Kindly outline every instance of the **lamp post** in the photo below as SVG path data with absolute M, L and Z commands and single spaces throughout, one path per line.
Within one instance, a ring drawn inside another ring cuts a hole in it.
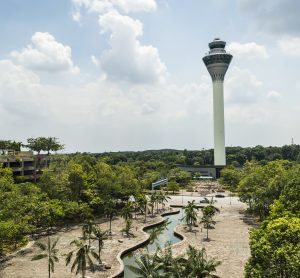
M 182 218 L 183 216 L 183 187 L 181 191 L 182 191 Z

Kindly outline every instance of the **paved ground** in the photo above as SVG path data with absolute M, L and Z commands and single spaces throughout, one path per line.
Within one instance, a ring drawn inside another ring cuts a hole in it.
M 121 231 L 124 226 L 124 219 L 120 218 L 115 218 L 112 224 L 112 231 L 113 235 L 111 239 L 106 240 L 101 255 L 102 260 L 113 267 L 109 270 L 92 273 L 88 272 L 88 276 L 92 278 L 100 278 L 108 277 L 119 271 L 120 265 L 116 258 L 118 253 L 122 250 L 132 246 L 146 237 L 145 233 L 141 231 L 141 227 L 145 225 L 144 220 L 144 216 L 140 216 L 140 218 L 133 220 L 133 228 L 134 238 L 128 238 L 123 236 Z M 12 259 L 2 266 L 2 270 L 0 270 L 0 278 L 44 278 L 48 277 L 47 266 L 47 260 L 31 261 L 32 256 L 39 253 L 39 249 L 34 245 L 27 249 L 24 255 L 18 256 Z M 80 276 L 70 272 L 71 266 L 65 266 L 65 255 L 73 249 L 70 246 L 70 242 L 82 235 L 81 227 L 75 226 L 67 230 L 62 231 L 54 235 L 53 238 L 60 237 L 57 246 L 59 250 L 59 263 L 55 264 L 55 272 L 50 276 L 54 278 L 69 278 L 78 277 Z M 163 218 L 159 216 L 153 218 L 149 217 L 147 219 L 147 225 L 157 222 Z M 109 228 L 109 221 L 105 221 L 98 226 L 105 230 Z M 96 253 L 97 251 L 97 243 L 95 242 L 91 244 L 96 247 Z M 41 239 L 43 242 L 45 239 Z
M 250 227 L 246 222 L 242 213 L 246 206 L 233 197 L 231 206 L 229 203 L 229 197 L 220 199 L 217 199 L 216 206 L 220 208 L 221 212 L 216 218 L 217 223 L 215 229 L 209 230 L 209 235 L 210 241 L 205 241 L 206 231 L 201 226 L 195 227 L 192 233 L 187 231 L 185 225 L 181 225 L 177 227 L 177 231 L 181 232 L 187 237 L 187 241 L 182 242 L 174 246 L 175 253 L 182 253 L 190 243 L 198 248 L 205 247 L 209 255 L 221 261 L 222 265 L 218 267 L 218 275 L 223 278 L 239 278 L 243 277 L 243 269 L 246 261 L 250 254 L 248 245 L 249 237 L 248 231 Z M 87 273 L 91 277 L 108 277 L 119 269 L 119 264 L 116 259 L 117 254 L 123 249 L 133 245 L 143 239 L 145 235 L 141 230 L 143 224 L 143 217 L 133 221 L 133 231 L 136 238 L 130 239 L 122 237 L 121 229 L 124 227 L 124 220 L 120 218 L 116 218 L 113 223 L 113 237 L 105 242 L 104 248 L 102 254 L 102 260 L 112 265 L 112 270 L 103 271 L 94 273 Z M 8 262 L 0 272 L 0 278 L 47 278 L 47 265 L 46 260 L 36 261 L 31 261 L 32 256 L 38 252 L 38 248 L 34 246 L 27 250 L 26 254 L 14 258 Z M 81 236 L 81 227 L 75 226 L 67 230 L 60 232 L 54 236 L 60 238 L 58 245 L 60 262 L 55 267 L 55 273 L 50 277 L 57 278 L 66 278 L 77 277 L 70 272 L 70 267 L 65 267 L 65 254 L 71 250 L 69 243 L 74 239 Z M 189 201 L 194 200 L 198 203 L 202 198 L 197 193 L 193 193 L 193 196 L 172 196 L 169 203 L 178 205 L 185 204 Z M 148 218 L 148 224 L 159 221 L 161 217 Z M 108 222 L 105 221 L 99 225 L 104 229 L 108 229 Z M 183 192 L 184 195 L 192 193 Z M 201 212 L 199 211 L 199 220 L 201 216 Z
M 229 197 L 218 199 L 215 205 L 220 209 L 220 213 L 216 217 L 217 224 L 215 225 L 215 229 L 209 229 L 209 241 L 205 241 L 206 235 L 206 230 L 201 225 L 193 228 L 193 232 L 188 232 L 186 225 L 177 226 L 176 230 L 186 236 L 188 240 L 177 244 L 174 248 L 175 254 L 180 254 L 190 244 L 198 248 L 205 247 L 208 255 L 222 261 L 222 264 L 216 269 L 218 270 L 216 274 L 223 278 L 239 278 L 243 277 L 244 266 L 250 255 L 249 244 L 249 230 L 250 226 L 243 220 L 247 220 L 242 213 L 246 206 L 235 197 L 231 198 L 231 206 L 230 203 Z M 172 203 L 177 204 L 181 203 L 181 196 L 172 197 Z M 196 197 L 185 197 L 183 202 L 194 199 L 197 203 L 202 198 Z M 199 211 L 198 216 L 200 220 L 201 217 L 201 212 Z

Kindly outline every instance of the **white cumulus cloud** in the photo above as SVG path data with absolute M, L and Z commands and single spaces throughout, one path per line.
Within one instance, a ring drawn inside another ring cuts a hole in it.
M 272 90 L 267 93 L 267 98 L 270 100 L 275 102 L 279 100 L 281 96 L 281 95 L 278 91 Z
M 31 39 L 32 43 L 20 51 L 14 51 L 10 53 L 11 57 L 15 59 L 18 63 L 24 66 L 34 70 L 52 72 L 62 72 L 67 71 L 73 73 L 79 73 L 79 68 L 73 64 L 71 56 L 71 48 L 57 41 L 56 41 L 55 37 L 47 32 L 36 32 Z
M 227 48 L 228 52 L 229 52 L 239 57 L 251 59 L 256 58 L 261 58 L 265 59 L 269 57 L 269 56 L 264 45 L 260 45 L 254 42 L 244 43 L 233 42 L 229 44 Z
M 100 61 L 102 69 L 106 72 L 109 78 L 116 80 L 121 80 L 136 83 L 152 83 L 162 80 L 166 71 L 166 66 L 161 62 L 157 48 L 156 48 L 151 45 L 142 45 L 138 38 L 143 32 L 143 25 L 139 20 L 135 20 L 130 17 L 119 14 L 117 11 L 112 11 L 99 16 L 99 22 L 102 32 L 110 32 L 109 44 L 111 48 L 102 54 Z
M 287 55 L 294 56 L 300 56 L 300 37 L 287 37 L 280 39 L 278 42 L 278 44 L 282 52 Z
M 81 19 L 81 10 L 85 10 L 89 13 L 96 13 L 101 14 L 117 9 L 121 11 L 126 13 L 137 12 L 148 12 L 152 11 L 156 9 L 157 5 L 155 0 L 71 0 L 73 7 L 73 13 L 72 15 L 74 20 L 79 22 Z
M 262 87 L 262 81 L 258 80 L 256 76 L 247 69 L 241 69 L 237 67 L 233 67 L 228 78 L 225 82 L 226 91 L 225 92 L 225 100 L 229 103 L 237 103 L 239 104 L 244 103 L 244 104 L 256 102 L 258 98 L 262 96 L 261 85 Z

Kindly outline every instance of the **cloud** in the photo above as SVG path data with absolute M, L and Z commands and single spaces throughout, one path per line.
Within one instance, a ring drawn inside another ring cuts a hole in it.
M 260 58 L 265 59 L 269 57 L 269 56 L 264 45 L 260 45 L 254 42 L 244 43 L 244 44 L 236 42 L 233 42 L 228 45 L 227 49 L 228 51 L 236 56 L 243 58 L 250 59 Z
M 281 93 L 277 92 L 279 91 L 272 90 L 267 93 L 267 98 L 272 101 L 275 102 L 277 102 L 281 97 Z
M 138 38 L 143 32 L 143 25 L 139 20 L 135 20 L 130 17 L 119 14 L 117 11 L 112 11 L 99 16 L 99 22 L 102 32 L 110 32 L 109 44 L 111 48 L 103 53 L 100 60 L 102 69 L 106 72 L 108 77 L 113 80 L 119 80 L 136 83 L 154 83 L 160 81 L 162 81 L 166 72 L 166 67 L 163 62 L 161 62 L 157 48 L 156 48 L 151 45 L 142 45 Z
M 282 52 L 287 55 L 292 56 L 300 56 L 300 37 L 286 37 L 284 38 L 283 38 L 278 41 L 278 45 Z
M 8 124 L 12 124 L 16 121 L 23 125 L 24 121 L 32 121 L 34 122 L 37 115 L 42 119 L 43 111 L 43 95 L 39 94 L 41 89 L 39 77 L 34 73 L 20 65 L 15 65 L 11 60 L 0 60 L 0 109 L 1 119 Z
M 225 97 L 226 102 L 233 104 L 239 104 L 244 103 L 244 104 L 256 102 L 262 95 L 262 89 L 261 91 L 262 81 L 258 80 L 256 76 L 248 70 L 244 69 L 241 69 L 237 67 L 233 67 L 227 80 L 225 80 L 225 84 L 226 88 Z
M 155 0 L 97 0 L 71 0 L 73 7 L 73 13 L 72 15 L 74 20 L 79 22 L 81 19 L 81 10 L 84 9 L 89 13 L 93 13 L 102 14 L 117 9 L 121 11 L 126 13 L 139 12 L 148 12 L 152 11 L 156 9 L 157 5 Z
M 70 72 L 75 74 L 79 73 L 79 68 L 76 66 L 74 66 L 71 56 L 71 48 L 62 44 L 55 39 L 52 35 L 47 32 L 37 32 L 31 37 L 32 44 L 24 48 L 20 51 L 15 51 L 11 52 L 10 56 L 15 59 L 18 63 L 28 68 L 39 71 L 44 71 L 52 73 L 63 72 Z
M 94 65 L 98 67 L 99 65 L 99 61 L 93 54 L 91 57 L 91 61 Z
M 296 0 L 292 0 L 288 1 L 284 0 L 267 0 L 263 1 L 259 0 L 238 0 L 239 8 L 244 12 L 250 14 L 254 18 L 255 26 L 258 30 L 272 35 L 285 34 L 300 34 L 300 19 L 299 15 L 300 5 L 300 1 Z

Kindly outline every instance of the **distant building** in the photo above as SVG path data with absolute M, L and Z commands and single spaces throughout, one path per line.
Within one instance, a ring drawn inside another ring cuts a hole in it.
M 44 169 L 47 165 L 48 159 L 47 155 L 34 155 L 32 151 L 8 152 L 7 153 L 0 155 L 0 163 L 2 163 L 4 168 L 11 168 L 14 176 L 17 180 L 32 181 L 38 179 L 41 175 L 43 167 Z

